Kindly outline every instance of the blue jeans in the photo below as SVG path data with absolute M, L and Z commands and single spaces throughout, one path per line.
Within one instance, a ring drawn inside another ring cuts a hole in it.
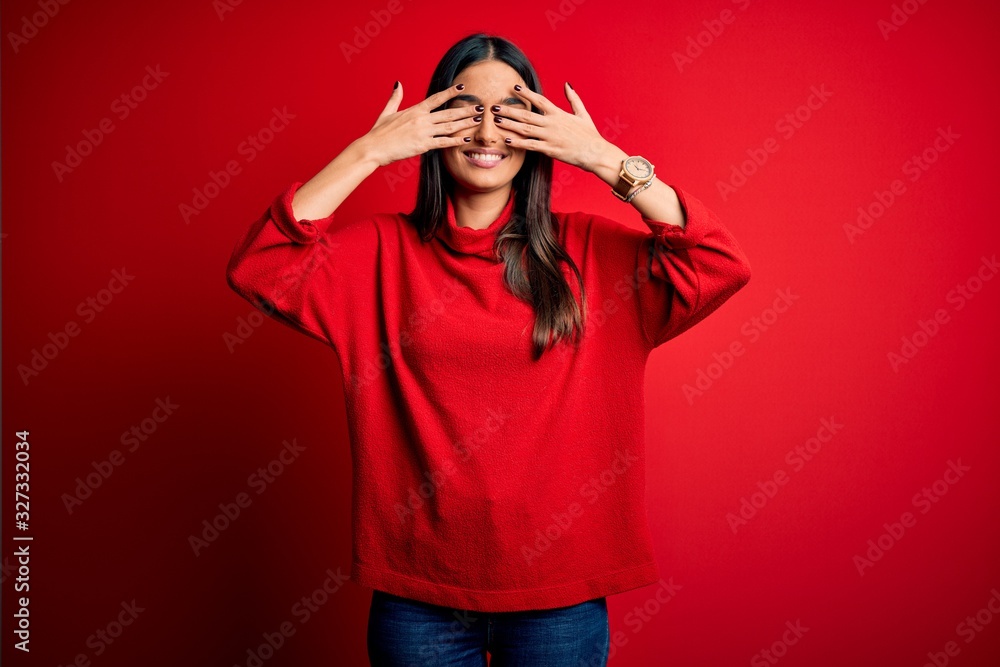
M 444 607 L 393 595 L 376 589 L 372 596 L 367 631 L 367 648 L 372 667 L 485 667 L 487 650 L 490 655 L 490 667 L 606 667 L 610 638 L 606 600 L 602 597 L 560 608 L 514 612 L 478 612 Z

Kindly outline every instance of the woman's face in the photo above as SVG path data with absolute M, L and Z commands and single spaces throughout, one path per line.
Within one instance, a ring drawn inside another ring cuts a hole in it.
M 443 149 L 443 158 L 447 169 L 460 186 L 475 192 L 487 192 L 508 186 L 523 165 L 525 150 L 512 148 L 504 142 L 504 138 L 517 134 L 496 124 L 490 107 L 495 104 L 508 105 L 530 110 L 529 106 L 515 95 L 513 88 L 515 84 L 527 85 L 514 69 L 500 61 L 489 60 L 479 62 L 466 68 L 457 74 L 451 85 L 465 83 L 465 89 L 449 101 L 445 108 L 483 105 L 482 121 L 475 127 L 457 132 L 450 136 L 471 136 L 472 140 L 464 145 Z M 487 162 L 481 161 L 485 153 L 501 154 L 501 159 Z

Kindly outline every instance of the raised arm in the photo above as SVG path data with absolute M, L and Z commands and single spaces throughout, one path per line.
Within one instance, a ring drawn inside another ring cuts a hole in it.
M 397 111 L 404 91 L 399 83 L 370 131 L 349 145 L 319 173 L 305 183 L 295 182 L 285 189 L 239 239 L 228 261 L 226 279 L 231 288 L 270 316 L 325 343 L 335 346 L 338 333 L 344 330 L 351 311 L 346 302 L 350 297 L 363 298 L 364 285 L 373 286 L 378 237 L 373 221 L 334 221 L 335 211 L 354 190 L 379 167 L 435 149 L 464 144 L 463 131 L 476 125 L 474 107 L 432 111 L 462 90 L 461 84 L 433 94 L 403 111 Z
M 705 317 L 749 281 L 749 263 L 735 240 L 715 215 L 691 195 L 670 186 L 654 176 L 648 187 L 641 191 L 634 187 L 636 195 L 630 202 L 640 213 L 651 232 L 641 234 L 622 225 L 609 225 L 605 218 L 595 228 L 603 237 L 602 256 L 608 264 L 618 268 L 633 257 L 637 258 L 635 269 L 648 278 L 637 284 L 639 315 L 645 338 L 654 347 L 686 330 Z M 514 93 L 532 105 L 532 111 L 504 105 L 494 109 L 494 114 L 502 117 L 502 126 L 512 134 L 504 139 L 510 146 L 536 151 L 593 173 L 612 188 L 618 183 L 623 160 L 630 155 L 601 136 L 577 92 L 566 82 L 564 92 L 573 112 L 566 112 L 541 94 L 518 85 L 514 85 Z

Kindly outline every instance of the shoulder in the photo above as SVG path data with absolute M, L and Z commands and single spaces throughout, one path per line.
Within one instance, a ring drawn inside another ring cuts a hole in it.
M 633 227 L 607 216 L 596 213 L 581 211 L 553 212 L 560 224 L 559 238 L 566 251 L 587 275 L 591 272 L 600 283 L 612 284 L 619 279 L 631 275 L 640 260 L 643 244 L 651 238 L 651 233 Z
M 623 222 L 601 214 L 576 210 L 563 212 L 552 211 L 560 228 L 559 236 L 564 243 L 588 245 L 594 243 L 604 247 L 619 247 L 634 251 L 640 243 L 651 235 L 648 229 L 639 229 Z
M 321 240 L 327 248 L 331 255 L 337 259 L 336 266 L 351 266 L 370 262 L 377 255 L 385 237 L 386 230 L 395 226 L 393 216 L 381 213 L 355 212 L 347 210 L 338 210 L 334 215 L 331 223 L 326 227 Z
M 408 246 L 414 246 L 419 244 L 419 233 L 417 224 L 414 222 L 410 213 L 400 211 L 392 212 L 383 210 L 375 212 L 361 213 L 350 216 L 350 220 L 344 222 L 343 236 L 367 247 L 377 247 L 385 251 L 390 251 Z
M 410 225 L 407 214 L 399 212 L 376 211 L 364 213 L 350 214 L 346 213 L 341 217 L 345 218 L 341 225 L 341 229 L 351 235 L 358 237 L 366 236 L 373 239 L 381 239 L 392 235 L 397 230 Z
M 371 243 L 376 245 L 384 252 L 400 251 L 405 247 L 418 245 L 419 237 L 417 226 L 413 221 L 409 213 L 399 211 L 395 212 L 382 211 L 367 214 L 356 222 L 364 227 L 364 231 L 358 232 L 369 237 Z

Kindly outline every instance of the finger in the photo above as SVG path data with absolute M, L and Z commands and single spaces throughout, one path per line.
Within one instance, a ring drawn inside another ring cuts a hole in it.
M 397 111 L 403 95 L 402 84 L 397 81 L 392 93 L 390 96 L 388 101 L 383 110 L 380 114 L 380 118 L 384 116 L 389 115 Z
M 506 130 L 515 132 L 523 137 L 533 137 L 542 138 L 546 134 L 545 129 L 536 124 L 516 121 L 509 118 L 504 118 L 494 115 L 494 123 L 499 127 Z M 537 118 L 539 114 L 534 114 Z
M 459 136 L 457 137 L 435 137 L 433 140 L 434 144 L 433 149 L 441 148 L 447 148 L 464 145 L 471 142 L 471 136 Z
M 518 137 L 517 135 L 513 137 L 506 137 L 504 141 L 506 145 L 512 148 L 516 148 L 547 153 L 546 149 L 548 145 L 544 142 L 536 139 Z
M 547 114 L 552 112 L 558 109 L 558 107 L 542 95 L 531 90 L 526 86 L 515 84 L 514 91 L 517 96 L 528 101 L 532 105 Z
M 514 106 L 506 105 L 491 105 L 491 111 L 494 116 L 500 116 L 531 124 L 544 125 L 547 121 L 546 116 L 529 110 Z
M 473 116 L 482 115 L 484 107 L 480 105 L 469 105 L 465 106 L 453 107 L 435 111 L 430 113 L 430 117 L 434 123 L 442 123 L 460 120 Z
M 565 93 L 568 100 L 574 113 L 578 116 L 589 119 L 590 117 L 581 99 L 577 93 L 567 81 L 565 87 Z
M 434 136 L 444 135 L 445 136 L 454 134 L 458 132 L 472 128 L 479 125 L 482 121 L 482 115 L 477 115 L 473 117 L 467 117 L 463 119 L 444 123 L 436 124 L 433 126 Z
M 454 97 L 460 94 L 464 88 L 464 84 L 460 83 L 433 94 L 418 104 L 425 110 L 429 111 L 438 107 Z

